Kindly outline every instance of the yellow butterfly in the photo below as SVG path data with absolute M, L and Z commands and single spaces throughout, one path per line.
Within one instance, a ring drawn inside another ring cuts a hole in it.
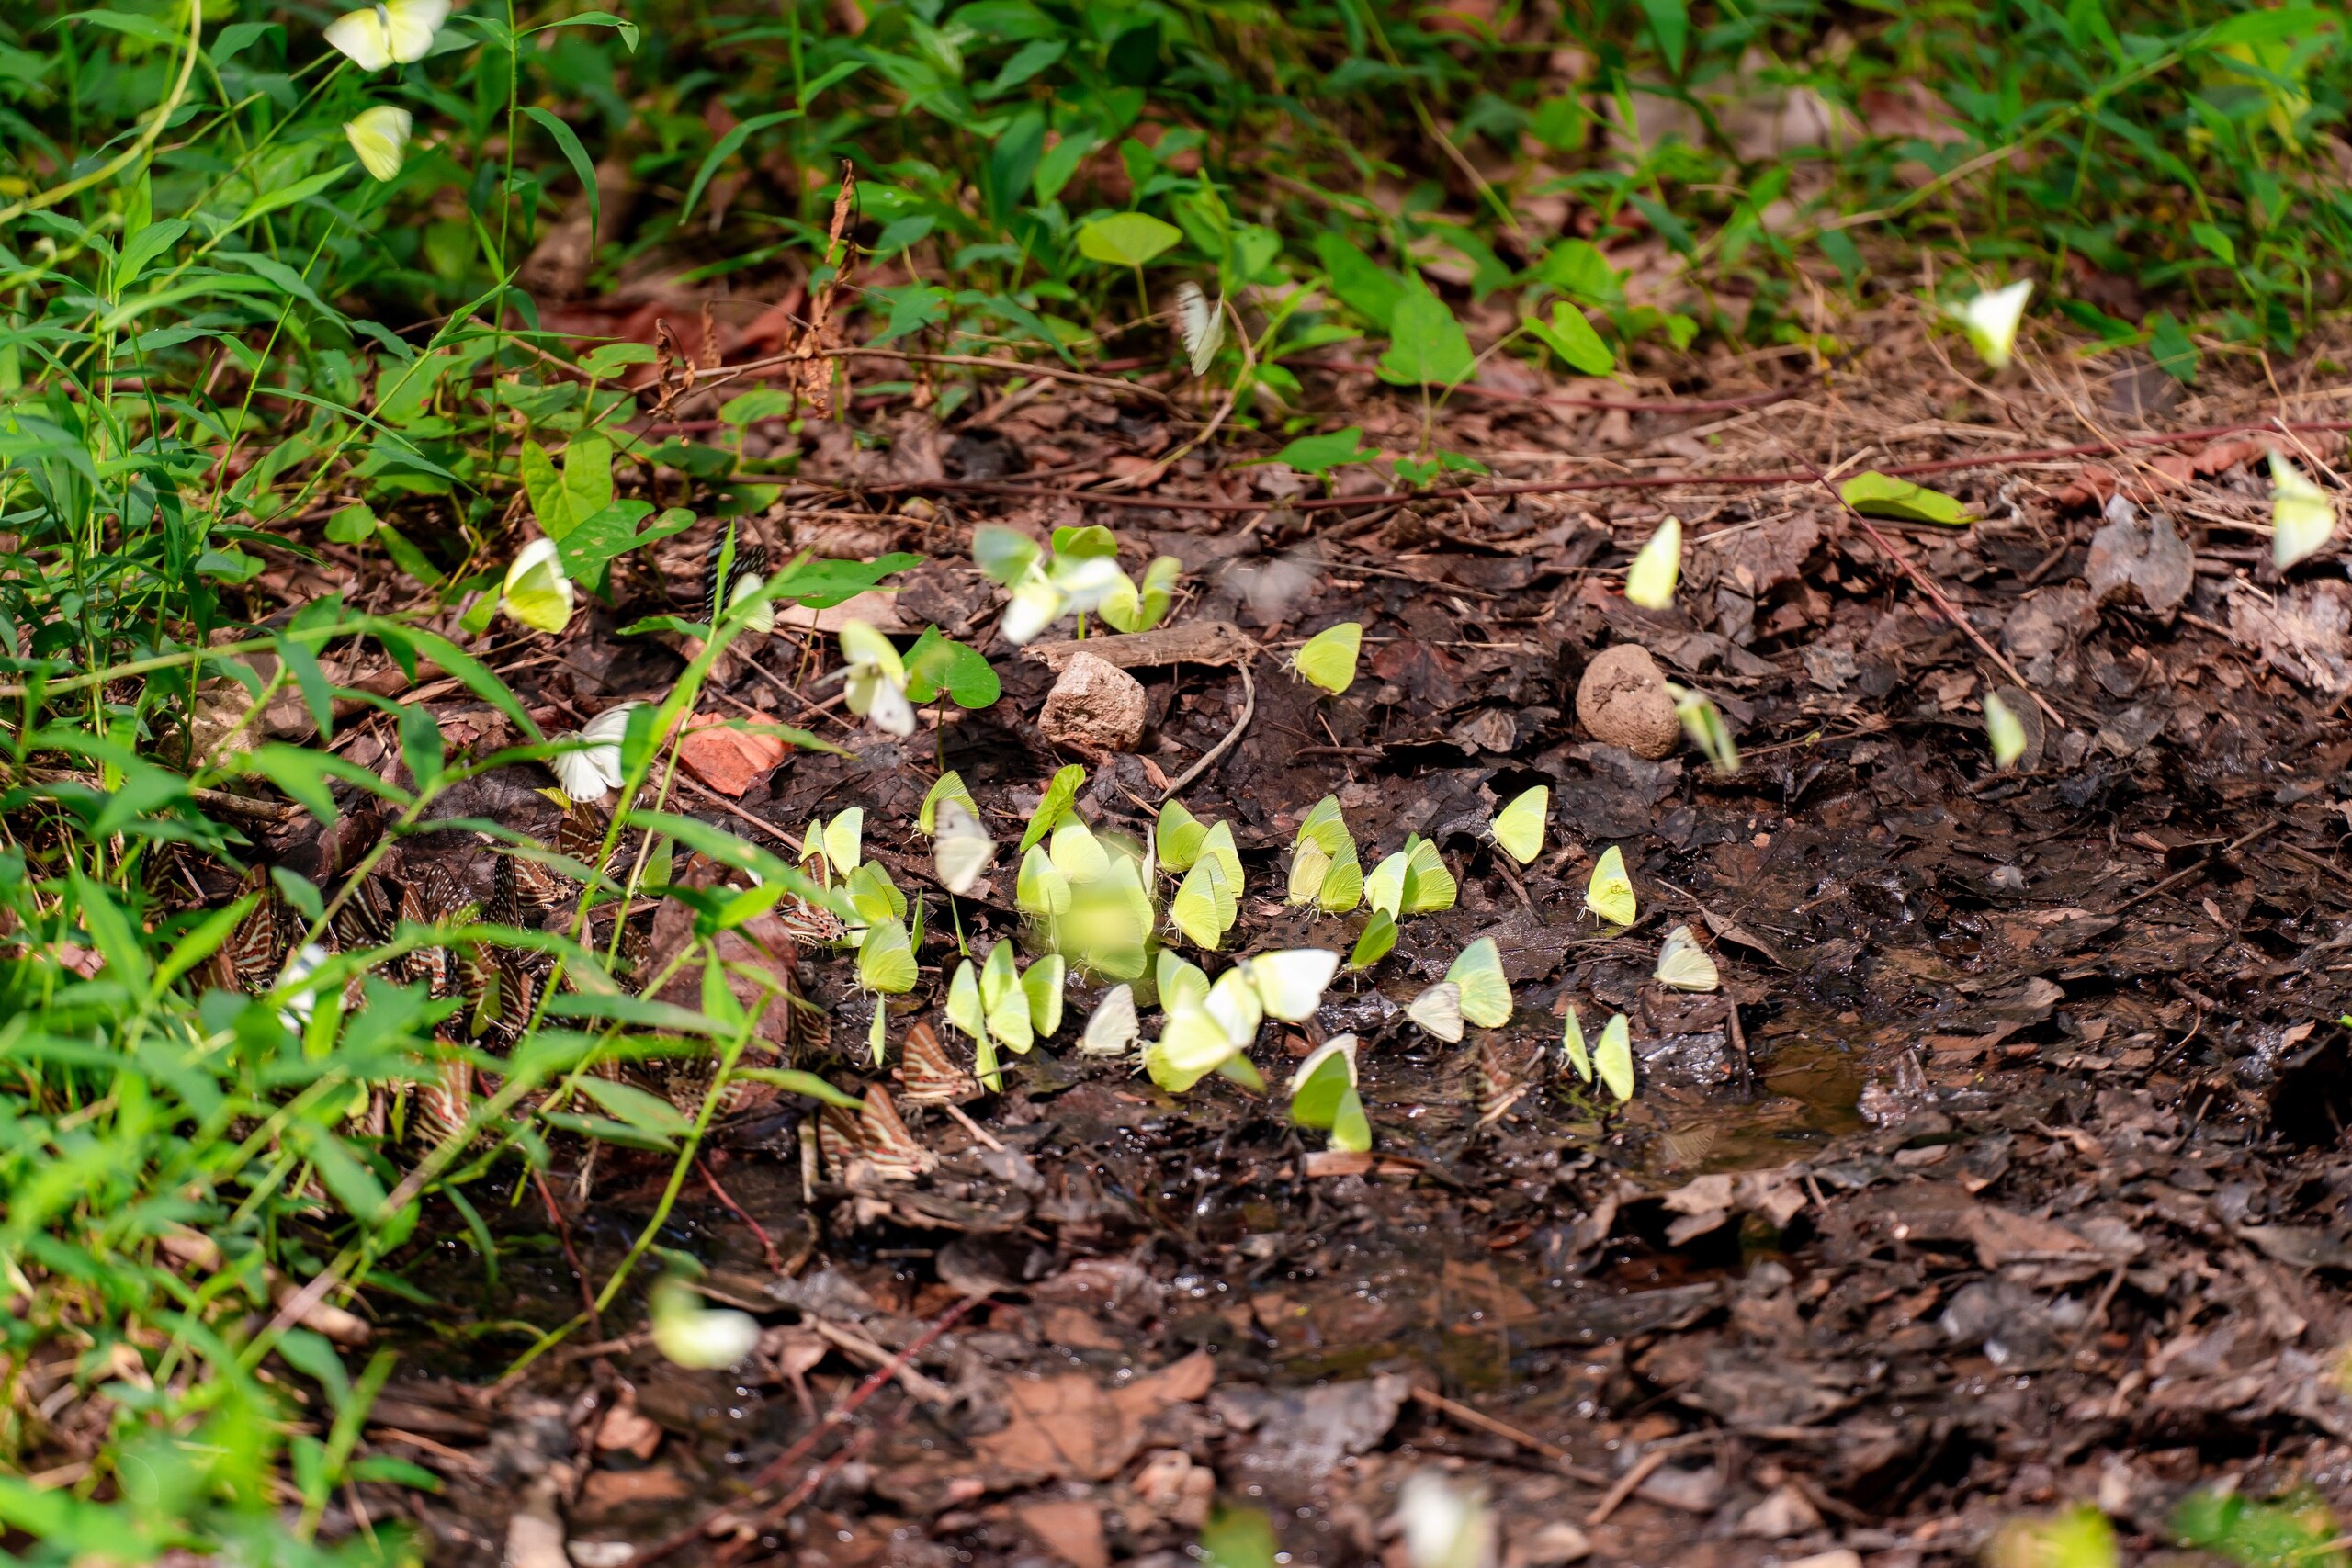
M 1393 916 L 1385 910 L 1375 909 L 1351 950 L 1348 967 L 1359 971 L 1368 968 L 1392 951 L 1397 939 L 1397 928 Z
M 1155 836 L 1156 855 L 1170 872 L 1179 874 L 1188 871 L 1199 854 L 1208 829 L 1179 802 L 1171 800 L 1164 804 L 1159 816 Z
M 1623 1013 L 1612 1015 L 1601 1032 L 1594 1062 L 1596 1072 L 1602 1082 L 1621 1102 L 1631 1100 L 1634 1087 L 1634 1072 L 1630 1045 L 1630 1029 L 1626 1019 Z
M 1443 981 L 1420 992 L 1408 1007 L 1408 1017 L 1429 1033 L 1446 1043 L 1457 1043 L 1464 1036 L 1460 987 L 1451 981 Z
M 1489 825 L 1495 842 L 1521 866 L 1529 864 L 1541 853 L 1545 832 L 1550 793 L 1548 787 L 1539 785 L 1523 792 L 1501 809 Z
M 1486 1028 L 1499 1028 L 1508 1022 L 1512 1010 L 1512 998 L 1494 939 L 1481 937 L 1465 947 L 1446 972 L 1445 980 L 1456 988 L 1459 1013 L 1465 1021 Z
M 1702 693 L 1668 683 L 1667 688 L 1687 737 L 1709 760 L 1717 775 L 1726 777 L 1736 774 L 1740 765 L 1736 743 L 1715 704 Z
M 1696 992 L 1713 992 L 1720 985 L 1719 970 L 1713 957 L 1695 940 L 1689 925 L 1676 926 L 1663 941 L 1654 976 L 1661 983 L 1676 989 Z
M 550 635 L 560 633 L 568 626 L 575 601 L 574 588 L 562 567 L 555 542 L 540 537 L 530 541 L 517 555 L 505 574 L 502 588 L 502 606 L 509 616 L 526 626 Z
M 925 835 L 937 832 L 936 815 L 943 803 L 953 800 L 971 818 L 978 819 L 981 815 L 979 807 L 957 772 L 951 770 L 943 773 L 927 793 L 918 813 L 918 827 Z
M 1572 1002 L 1567 1008 L 1565 1021 L 1562 1047 L 1564 1060 L 1585 1082 L 1591 1082 L 1594 1071 L 1577 1011 Z
M 936 815 L 938 831 L 934 839 L 935 868 L 943 886 L 953 895 L 967 894 L 993 858 L 997 844 L 960 802 L 952 798 L 942 803 Z
M 1585 907 L 1604 921 L 1622 928 L 1631 926 L 1638 916 L 1634 887 L 1626 872 L 1620 848 L 1612 844 L 1600 857 L 1591 874 L 1584 901 Z
M 1682 546 L 1682 525 L 1678 518 L 1668 516 L 1642 548 L 1628 570 L 1624 596 L 1631 603 L 1650 610 L 1664 611 L 1671 608 L 1678 581 Z
M 2282 572 L 2323 548 L 2334 532 L 2336 517 L 2329 496 L 2274 450 L 2270 455 L 2273 493 L 2274 564 Z
M 373 73 L 394 63 L 410 63 L 424 57 L 451 9 L 449 0 L 382 0 L 379 4 L 346 13 L 327 26 L 323 36 L 329 44 L 350 58 L 363 72 Z
M 1304 643 L 1291 659 L 1292 667 L 1302 679 L 1333 695 L 1344 694 L 1354 681 L 1363 629 L 1358 622 L 1344 622 L 1320 632 Z
M 1072 888 L 1067 877 L 1056 867 L 1044 845 L 1033 845 L 1023 860 L 1016 878 L 1016 907 L 1024 913 L 1044 916 L 1066 915 L 1071 908 Z
M 390 106 L 377 106 L 362 112 L 344 126 L 346 137 L 366 171 L 378 181 L 390 181 L 398 175 L 403 161 L 404 148 L 413 130 L 413 115 L 406 109 Z
M 857 965 L 860 983 L 867 989 L 899 996 L 912 990 L 919 971 L 906 927 L 894 919 L 873 923 L 858 949 Z
M 1238 909 L 1234 891 L 1217 860 L 1205 852 L 1185 876 L 1170 907 L 1170 918 L 1180 931 L 1198 946 L 1215 951 L 1235 920 Z
M 1264 1013 L 1283 1021 L 1301 1022 L 1312 1018 L 1340 962 L 1337 953 L 1317 949 L 1292 949 L 1261 953 L 1236 966 L 1256 994 Z
M 1998 694 L 1988 691 L 1983 699 L 1983 709 L 1988 743 L 1997 768 L 2007 769 L 2015 765 L 2028 750 L 2029 740 L 2023 724 Z

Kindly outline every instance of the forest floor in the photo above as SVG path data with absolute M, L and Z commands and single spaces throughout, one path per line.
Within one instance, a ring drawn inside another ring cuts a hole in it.
M 676 807 L 753 838 L 862 805 L 867 850 L 908 886 L 935 886 L 914 814 L 941 763 L 958 770 L 1007 846 L 1057 765 L 1089 763 L 1081 811 L 1130 832 L 1244 711 L 1245 676 L 1227 665 L 1142 667 L 1150 724 L 1135 755 L 1074 757 L 1037 728 L 1052 671 L 994 637 L 1001 599 L 967 558 L 970 525 L 1108 523 L 1135 557 L 1183 559 L 1175 626 L 1227 620 L 1259 644 L 1241 737 L 1181 798 L 1235 829 L 1250 883 L 1227 951 L 1350 942 L 1353 924 L 1286 908 L 1280 892 L 1299 818 L 1336 794 L 1369 861 L 1417 830 L 1462 880 L 1456 908 L 1414 920 L 1370 980 L 1342 976 L 1308 1028 L 1270 1027 L 1257 1055 L 1275 1084 L 1323 1033 L 1358 1033 L 1373 1151 L 1345 1155 L 1218 1077 L 1178 1099 L 1060 1039 L 1008 1062 L 1004 1090 L 966 1108 L 996 1147 L 938 1111 L 908 1112 L 940 1168 L 902 1189 L 808 1187 L 790 1128 L 714 1153 L 661 1240 L 707 1261 L 706 1291 L 766 1325 L 756 1358 L 727 1373 L 681 1371 L 656 1353 L 636 1297 L 515 1378 L 500 1376 L 531 1333 L 568 1318 L 653 1211 L 671 1163 L 572 1148 L 501 1218 L 494 1279 L 444 1210 L 401 1267 L 435 1304 L 374 1300 L 410 1363 L 376 1406 L 367 1441 L 442 1475 L 439 1495 L 367 1494 L 421 1520 L 443 1561 L 612 1568 L 628 1562 L 1161 1564 L 1212 1559 L 1335 1564 L 1402 1560 L 1391 1521 L 1402 1481 L 1435 1465 L 1490 1496 L 1508 1562 L 1905 1568 L 1972 1557 L 2007 1519 L 2095 1500 L 2139 1556 L 2173 1549 L 2178 1503 L 2199 1487 L 2352 1506 L 2352 1241 L 2346 1009 L 2351 1004 L 2352 590 L 2333 553 L 2280 580 L 2269 564 L 2267 451 L 2332 472 L 2351 381 L 2317 349 L 2290 367 L 2209 358 L 2200 388 L 2070 355 L 1985 378 L 1910 311 L 1850 323 L 1851 358 L 1825 374 L 1795 351 L 1690 363 L 1672 383 L 1546 385 L 1505 363 L 1435 412 L 1436 446 L 1476 457 L 1522 491 L 1298 510 L 1320 487 L 1261 458 L 1278 443 L 1243 434 L 1182 456 L 1127 506 L 1070 493 L 1167 457 L 1187 434 L 1165 401 L 1085 383 L 988 384 L 946 423 L 887 394 L 831 423 L 754 426 L 750 444 L 801 464 L 758 526 L 777 549 L 927 558 L 891 589 L 752 647 L 726 695 L 845 748 L 695 780 Z M 845 614 L 964 637 L 997 666 L 1002 700 L 893 741 L 797 695 L 811 643 Z M 1655 761 L 1594 740 L 1575 712 L 1586 661 L 1623 641 L 1716 698 L 1745 753 L 1727 779 L 1686 748 Z M 622 575 L 618 598 L 510 682 L 556 720 L 668 689 L 677 660 L 612 629 L 663 606 L 659 584 Z M 1440 1045 L 1402 1008 L 1477 935 L 1499 943 L 1519 1010 L 1496 1040 L 1523 1093 L 1482 1128 L 1476 1047 Z M 1926 480 L 1969 502 L 1974 525 L 1861 525 L 1808 477 L 1959 459 Z M 1422 443 L 1420 399 L 1341 368 L 1306 377 L 1314 413 L 1396 453 Z M 1553 1066 L 1567 1006 L 1633 1019 L 1639 1090 L 1621 1108 Z M 853 956 L 816 952 L 799 968 L 837 1045 L 798 1065 L 869 1082 Z M 1279 649 L 1346 618 L 1365 626 L 1364 673 L 1333 700 L 1282 671 Z M 1619 593 L 1625 562 L 1668 513 L 1690 530 L 1677 609 L 1638 611 Z M 1552 838 L 1522 872 L 1479 837 L 1496 805 L 1538 782 L 1553 787 Z M 1643 911 L 1632 931 L 1600 932 L 1581 904 L 1595 856 L 1622 846 Z M 1651 980 L 1658 938 L 1685 923 L 1713 949 L 1723 990 L 1685 996 Z M 2021 681 L 2030 745 L 2015 770 L 1992 767 L 1980 702 Z M 967 940 L 1018 932 L 1003 855 L 956 911 Z M 920 986 L 891 1028 L 934 1017 L 956 934 L 934 907 Z M 481 813 L 551 816 L 522 769 L 481 784 Z M 452 698 L 443 730 L 494 741 L 495 714 Z M 1676 477 L 1670 487 L 1577 491 L 1548 482 Z M 386 738 L 362 725 L 337 750 L 372 766 Z

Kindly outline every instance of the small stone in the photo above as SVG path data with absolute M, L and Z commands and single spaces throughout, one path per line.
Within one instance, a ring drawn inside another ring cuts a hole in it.
M 1560 1568 L 1590 1555 L 1591 1546 L 1587 1533 L 1575 1525 L 1562 1520 L 1548 1523 L 1510 1549 L 1508 1562 L 1524 1568 Z
M 1094 753 L 1132 752 L 1140 740 L 1146 721 L 1147 703 L 1144 686 L 1128 672 L 1090 653 L 1080 651 L 1070 660 L 1046 698 L 1040 718 L 1041 730 L 1055 742 Z
M 1783 1485 L 1744 1512 L 1736 1528 L 1740 1535 L 1771 1540 L 1778 1540 L 1808 1534 L 1821 1528 L 1822 1517 L 1809 1499 L 1794 1486 Z
M 1663 677 L 1647 649 L 1637 644 L 1622 644 L 1604 650 L 1589 663 L 1578 684 L 1576 702 L 1577 718 L 1594 739 L 1647 760 L 1660 760 L 1674 750 L 1682 729 Z

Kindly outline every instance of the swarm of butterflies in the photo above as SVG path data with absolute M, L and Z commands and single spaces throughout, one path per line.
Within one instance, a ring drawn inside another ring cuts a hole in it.
M 1084 1024 L 1078 1048 L 1092 1055 L 1131 1055 L 1159 1087 L 1180 1093 L 1214 1073 L 1261 1092 L 1267 1087 L 1247 1054 L 1266 1018 L 1302 1023 L 1314 1016 L 1344 962 L 1339 953 L 1306 947 L 1249 955 L 1213 978 L 1161 941 L 1159 894 L 1163 875 L 1178 879 L 1165 911 L 1169 931 L 1200 951 L 1217 952 L 1236 922 L 1246 877 L 1230 824 L 1203 821 L 1171 800 L 1138 840 L 1091 827 L 1074 808 L 1087 772 L 1074 763 L 1057 773 L 1032 813 L 1017 850 L 1014 902 L 1042 935 L 1045 955 L 1023 968 L 1012 942 L 1000 940 L 978 964 L 964 959 L 950 982 L 944 1018 L 974 1045 L 970 1073 L 952 1066 L 927 1028 L 910 1042 L 902 1078 L 925 1099 L 1001 1087 L 1001 1053 L 1024 1054 L 1060 1028 L 1065 984 L 1073 966 L 1114 982 Z M 1344 966 L 1363 973 L 1395 948 L 1399 920 L 1453 908 L 1459 886 L 1433 842 L 1414 834 L 1367 874 L 1337 796 L 1325 796 L 1304 816 L 1292 845 L 1287 902 L 1338 916 L 1370 909 Z M 1495 942 L 1474 940 L 1405 1010 L 1412 1022 L 1440 1041 L 1458 1043 L 1470 1027 L 1499 1031 L 1512 1017 L 1512 993 Z M 1357 1040 L 1346 1034 L 1323 1043 L 1300 1066 L 1290 1085 L 1295 1121 L 1330 1131 L 1335 1148 L 1368 1148 L 1370 1132 L 1357 1091 Z M 960 775 L 949 771 L 932 787 L 917 820 L 932 840 L 939 882 L 953 894 L 969 893 L 999 851 Z M 1587 1083 L 1599 1079 L 1622 1102 L 1635 1091 L 1629 1022 L 1612 1015 L 1590 1046 L 1573 1006 L 1566 1016 L 1559 1060 Z M 1543 854 L 1551 792 L 1539 784 L 1497 810 L 1486 830 L 1497 851 L 1522 868 Z M 1611 845 L 1596 861 L 1584 905 L 1604 925 L 1623 931 L 1638 919 L 1637 898 L 1620 850 Z M 1710 993 L 1721 984 L 1716 963 L 1686 925 L 1669 931 L 1658 953 L 1655 978 L 1672 988 Z M 892 939 L 886 969 L 860 960 L 861 980 L 870 990 L 901 992 L 913 985 L 912 956 Z M 1162 1015 L 1157 1038 L 1146 1040 L 1136 989 L 1148 972 Z M 1482 1085 L 1503 1085 L 1510 1078 L 1490 1041 L 1481 1054 Z M 1482 1087 L 1481 1107 L 1498 1116 L 1516 1094 Z M 882 1010 L 877 1008 L 874 1060 L 883 1060 Z

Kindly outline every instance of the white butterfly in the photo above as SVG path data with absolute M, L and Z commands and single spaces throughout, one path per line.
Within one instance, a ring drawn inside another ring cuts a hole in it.
M 584 740 L 594 744 L 553 755 L 547 760 L 565 795 L 578 804 L 598 802 L 621 784 L 625 775 L 620 743 L 626 732 L 629 711 L 642 705 L 627 701 L 603 712 L 586 723 L 579 732 L 550 737 L 550 741 Z
M 1085 1026 L 1080 1043 L 1080 1050 L 1090 1055 L 1121 1055 L 1132 1048 L 1139 1034 L 1139 1021 L 1131 987 L 1123 983 L 1112 988 L 1098 1004 Z
M 1187 280 L 1177 288 L 1177 310 L 1179 330 L 1194 377 L 1205 377 L 1224 341 L 1223 299 L 1212 306 L 1198 285 Z
M 394 63 L 409 63 L 424 57 L 451 9 L 450 0 L 379 0 L 379 4 L 343 15 L 324 29 L 325 41 L 350 58 L 364 72 L 376 72 Z
M 995 841 L 959 800 L 949 798 L 939 803 L 935 819 L 937 829 L 934 840 L 935 865 L 941 883 L 950 894 L 964 895 L 971 889 L 992 859 L 996 847 Z
M 1408 1008 L 1408 1019 L 1437 1038 L 1447 1043 L 1458 1043 L 1464 1036 L 1464 1027 L 1460 987 L 1454 982 L 1445 981 L 1430 987 L 1416 997 Z
M 1265 1013 L 1283 1021 L 1301 1022 L 1312 1017 L 1318 1007 L 1324 991 L 1338 970 L 1340 954 L 1317 949 L 1293 949 L 1262 953 L 1238 965 L 1259 999 Z

